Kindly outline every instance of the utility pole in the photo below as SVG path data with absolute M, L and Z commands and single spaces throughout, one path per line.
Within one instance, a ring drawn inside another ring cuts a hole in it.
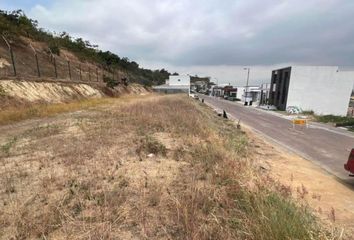
M 247 70 L 247 78 L 246 85 L 245 100 L 245 104 L 246 104 L 248 100 L 246 99 L 248 99 L 249 87 L 249 80 L 250 72 L 250 68 L 248 67 L 249 68 L 244 68 L 244 70 Z
M 3 39 L 7 45 L 8 46 L 11 58 L 13 67 L 14 75 L 15 76 L 17 75 L 15 63 L 14 58 L 13 51 L 11 46 L 3 34 L 2 37 Z

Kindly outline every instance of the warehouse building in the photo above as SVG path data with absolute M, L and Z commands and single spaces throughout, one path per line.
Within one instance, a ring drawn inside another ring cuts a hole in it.
M 190 76 L 171 75 L 164 85 L 154 86 L 153 89 L 156 92 L 164 93 L 168 94 L 175 93 L 189 93 L 190 91 Z
M 272 71 L 269 102 L 280 110 L 285 110 L 291 106 L 300 108 L 304 111 L 314 111 L 315 114 L 322 115 L 330 114 L 335 115 L 346 116 L 354 81 L 354 72 L 346 71 L 340 71 L 338 67 L 332 66 L 292 66 L 290 67 L 284 68 Z

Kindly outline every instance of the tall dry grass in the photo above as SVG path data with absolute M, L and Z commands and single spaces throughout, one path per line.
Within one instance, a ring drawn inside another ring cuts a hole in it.
M 191 168 L 182 174 L 175 183 L 178 189 L 175 194 L 171 193 L 171 201 L 168 206 L 172 217 L 176 217 L 174 221 L 176 232 L 169 236 L 176 239 L 303 239 L 326 238 L 328 233 L 323 229 L 309 209 L 296 204 L 289 194 L 282 194 L 283 186 L 278 186 L 267 177 L 262 176 L 253 165 L 246 135 L 235 127 L 234 123 L 217 118 L 209 109 L 183 98 L 165 97 L 160 99 L 142 103 L 138 103 L 122 109 L 129 123 L 138 126 L 136 130 L 142 135 L 150 135 L 156 132 L 168 132 L 180 139 L 189 150 L 175 153 L 182 159 L 190 163 Z
M 103 104 L 107 104 L 112 103 L 112 99 L 108 98 L 96 98 L 94 99 L 86 99 L 68 102 L 69 103 L 43 104 L 34 104 L 28 107 L 20 107 L 14 108 L 14 107 L 3 110 L 0 111 L 0 125 L 3 125 L 20 121 L 33 118 L 40 118 L 53 116 L 62 113 L 69 112 L 86 109 L 97 106 Z
M 336 237 L 325 231 L 309 209 L 296 203 L 289 192 L 263 173 L 258 172 L 257 166 L 252 157 L 252 146 L 248 141 L 246 134 L 236 128 L 232 122 L 220 118 L 204 105 L 183 96 L 151 96 L 143 98 L 133 98 L 126 101 L 114 100 L 114 104 L 95 108 L 95 115 L 86 110 L 72 117 L 66 123 L 58 122 L 53 127 L 36 127 L 11 137 L 2 147 L 0 174 L 1 178 L 0 204 L 5 207 L 0 208 L 0 238 L 31 239 L 203 239 L 324 239 Z M 153 152 L 154 158 L 148 157 Z

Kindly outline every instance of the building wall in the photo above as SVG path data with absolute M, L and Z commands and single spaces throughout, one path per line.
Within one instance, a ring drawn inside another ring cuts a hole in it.
M 324 67 L 302 66 L 292 66 L 291 75 L 287 99 L 287 106 L 296 106 L 301 108 L 304 110 L 311 110 L 320 115 L 330 114 L 343 116 L 347 114 L 350 97 L 353 86 L 354 74 L 353 72 L 338 72 L 338 67 Z
M 248 88 L 244 87 L 243 92 L 242 90 L 242 94 L 241 101 L 244 102 L 248 101 L 247 102 L 251 101 L 254 102 L 258 102 L 260 98 L 260 90 L 259 86 L 249 86 Z M 246 90 L 248 90 L 247 97 L 246 94 Z
M 260 92 L 261 90 L 260 95 L 260 103 L 258 104 L 262 105 L 265 105 L 269 103 L 270 91 L 271 83 L 263 83 L 262 85 L 261 83 Z
M 169 79 L 169 84 L 170 86 L 179 85 L 190 85 L 190 76 L 170 76 Z
M 236 98 L 241 100 L 244 93 L 245 89 L 244 87 L 237 87 L 237 93 Z
M 292 70 L 292 67 L 287 67 L 289 68 L 285 68 L 272 71 L 271 83 L 270 102 L 270 103 L 275 106 L 280 110 L 285 110 L 287 105 L 287 100 L 288 96 L 289 86 Z
M 153 89 L 153 91 L 159 93 L 172 94 L 185 93 L 189 93 L 189 89 L 176 89 L 170 88 L 172 89 L 168 89 L 164 88 L 166 89 Z

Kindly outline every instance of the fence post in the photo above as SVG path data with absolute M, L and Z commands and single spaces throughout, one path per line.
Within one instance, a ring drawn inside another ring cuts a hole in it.
M 39 65 L 37 53 L 35 49 L 34 48 L 30 42 L 30 46 L 32 49 L 33 50 L 36 62 L 37 70 L 38 77 L 41 77 Z
M 55 73 L 55 77 L 58 78 L 57 70 L 56 59 L 54 55 L 53 60 Z
M 68 62 L 68 69 L 70 81 L 72 79 L 71 72 L 70 62 L 68 59 L 67 64 Z
M 71 72 L 70 61 L 65 53 L 64 54 L 64 55 L 66 59 L 68 67 L 68 71 L 70 80 L 72 79 Z
M 11 46 L 3 34 L 2 37 L 3 39 L 7 45 L 8 46 L 11 58 L 13 67 L 14 75 L 15 76 L 17 75 L 15 63 L 14 58 L 13 51 Z
M 82 81 L 81 67 L 81 63 L 79 63 L 79 67 L 80 77 L 80 81 Z
M 89 74 L 89 81 L 91 81 L 91 72 L 90 67 L 88 68 Z
M 53 64 L 54 68 L 55 78 L 58 78 L 57 69 L 56 63 L 56 59 L 50 48 L 49 47 L 49 51 L 51 55 L 50 54 L 51 58 L 51 61 L 53 61 Z

